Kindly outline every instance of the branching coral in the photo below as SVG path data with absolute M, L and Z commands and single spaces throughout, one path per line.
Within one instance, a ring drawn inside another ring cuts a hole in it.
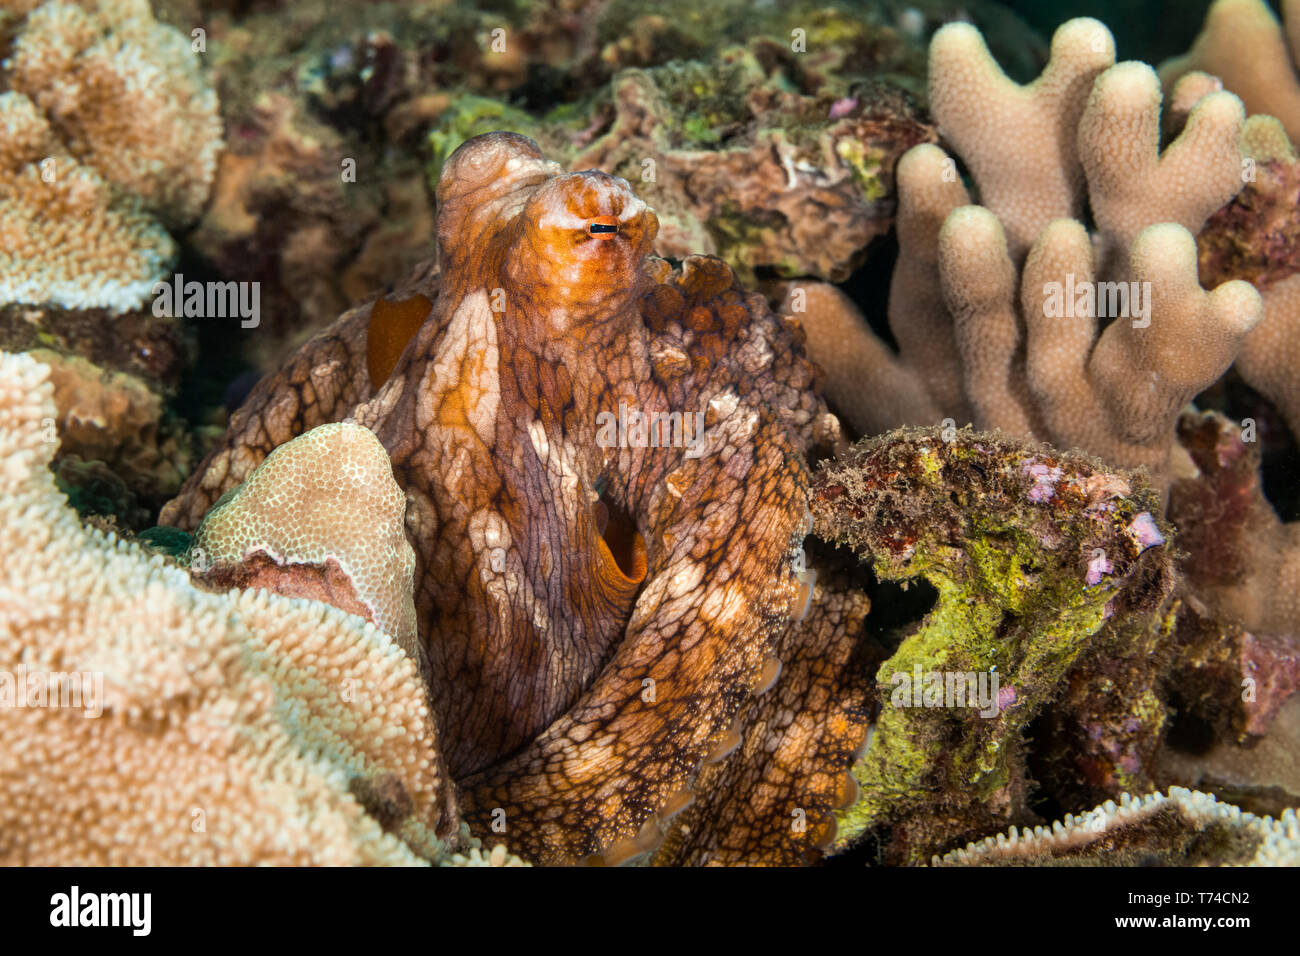
M 448 779 L 441 768 L 423 686 L 413 664 L 387 636 L 357 618 L 331 608 L 254 591 L 209 594 L 192 588 L 184 571 L 125 543 L 80 526 L 46 469 L 56 446 L 43 422 L 54 414 L 46 368 L 28 357 L 0 353 L 0 546 L 5 572 L 0 598 L 0 858 L 9 863 L 91 864 L 416 863 L 442 854 L 437 836 L 455 837 L 457 820 Z
M 934 146 L 915 147 L 898 165 L 900 257 L 890 293 L 890 323 L 901 350 L 895 359 L 858 320 L 855 333 L 838 339 L 834 368 L 845 368 L 849 350 L 858 356 L 861 379 L 833 383 L 834 395 L 858 397 L 840 406 L 854 427 L 869 432 L 938 415 L 1091 451 L 1122 467 L 1144 465 L 1166 482 L 1171 471 L 1175 420 L 1182 405 L 1222 374 L 1261 315 L 1258 295 L 1245 282 L 1231 282 L 1207 294 L 1197 283 L 1195 246 L 1190 234 L 1240 189 L 1241 105 L 1229 93 L 1213 93 L 1196 103 L 1179 138 L 1159 152 L 1159 87 L 1153 72 L 1141 64 L 1108 65 L 1113 47 L 1108 31 L 1096 21 L 1071 21 L 1056 32 L 1052 61 L 1036 83 L 1024 89 L 1003 77 L 974 29 L 956 24 L 936 33 L 931 50 L 931 98 L 941 132 L 961 149 L 987 207 L 971 207 L 952 161 Z M 897 392 L 878 407 L 872 375 L 879 368 L 886 383 L 910 373 L 931 395 L 901 419 L 887 420 L 880 411 L 898 412 Z M 855 328 L 845 299 L 829 301 L 835 331 Z M 1085 182 L 1097 230 L 1091 238 L 1079 222 Z M 786 301 L 814 327 L 823 319 L 796 299 L 797 286 Z M 833 337 L 810 330 L 810 349 L 814 359 Z M 1005 151 L 1008 138 L 1029 144 L 1023 151 Z
M 1300 59 L 1300 1 L 1281 0 L 1286 26 L 1285 37 L 1277 18 L 1264 0 L 1215 0 L 1208 13 L 1203 29 L 1188 54 L 1161 64 L 1160 75 L 1167 91 L 1189 72 L 1196 71 L 1218 77 L 1227 89 L 1240 97 L 1249 113 L 1273 115 L 1281 121 L 1293 141 L 1300 140 L 1300 82 L 1296 72 Z
M 873 336 L 849 300 L 833 288 L 800 283 L 787 289 L 786 307 L 805 315 L 809 352 L 828 371 L 827 396 L 857 430 L 874 433 L 908 422 L 968 421 L 1099 455 L 1112 465 L 1147 468 L 1157 490 L 1175 489 L 1169 506 L 1189 549 L 1176 616 L 1104 653 L 1089 647 L 1077 665 L 1096 680 L 1069 680 L 1038 731 L 1060 755 L 1051 775 L 1079 777 L 1062 801 L 1148 786 L 1171 697 L 1218 728 L 1261 733 L 1294 686 L 1286 652 L 1295 630 L 1293 536 L 1260 494 L 1256 457 L 1238 442 L 1197 439 L 1191 426 L 1177 430 L 1185 404 L 1237 362 L 1243 375 L 1295 422 L 1297 391 L 1293 361 L 1295 156 L 1279 125 L 1269 117 L 1244 118 L 1241 103 L 1207 74 L 1189 74 L 1172 92 L 1171 140 L 1160 149 L 1160 89 L 1153 71 L 1139 63 L 1108 66 L 1110 35 L 1094 21 L 1074 21 L 1057 31 L 1051 62 L 1038 81 L 1022 89 L 1003 77 L 973 29 L 955 25 L 937 33 L 931 47 L 931 100 L 942 138 L 959 148 L 986 208 L 972 205 L 954 162 L 935 146 L 914 147 L 898 164 L 900 258 L 890 290 L 889 324 L 900 349 L 897 354 Z M 1240 704 L 1240 681 L 1264 684 L 1257 704 Z M 1127 699 L 1129 713 L 1114 713 L 1109 698 Z M 1086 207 L 1092 215 L 1092 234 L 1079 221 Z M 1004 149 L 1010 140 L 1031 144 L 1025 151 Z
M 153 217 L 172 227 L 189 222 L 201 211 L 213 180 L 222 134 L 215 96 L 202 79 L 187 40 L 175 30 L 155 23 L 145 0 L 102 0 L 77 3 L 52 0 L 26 12 L 3 68 L 6 92 L 0 95 L 0 120 L 5 145 L 0 151 L 0 206 L 6 238 L 0 258 L 0 301 L 54 302 L 74 308 L 104 306 L 123 311 L 139 304 L 175 254 L 171 239 Z

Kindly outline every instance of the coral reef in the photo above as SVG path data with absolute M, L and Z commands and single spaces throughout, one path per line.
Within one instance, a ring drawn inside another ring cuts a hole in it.
M 831 385 L 850 424 L 864 432 L 948 418 L 1089 451 L 1120 467 L 1146 466 L 1163 486 L 1180 467 L 1173 438 L 1181 406 L 1223 374 L 1262 313 L 1257 292 L 1243 281 L 1228 282 L 1208 294 L 1199 286 L 1193 231 L 1239 190 L 1241 106 L 1229 93 L 1215 92 L 1196 103 L 1179 138 L 1159 151 L 1159 86 L 1152 70 L 1140 64 L 1113 65 L 1113 39 L 1097 21 L 1075 20 L 1057 30 L 1050 64 L 1036 82 L 1023 88 L 1004 77 L 974 29 L 955 24 L 938 31 L 931 45 L 930 97 L 942 134 L 960 149 L 987 207 L 971 206 L 951 159 L 935 146 L 918 146 L 903 157 L 898 170 L 900 263 L 890 289 L 890 325 L 901 351 L 894 357 L 844 299 L 822 292 L 813 302 L 827 311 L 814 314 L 791 288 L 786 304 L 805 313 L 805 326 L 828 325 L 809 334 L 810 356 L 832 355 L 831 368 L 849 370 L 857 358 L 857 375 Z M 1085 184 L 1097 231 L 1091 237 L 1080 222 Z M 929 400 L 904 410 L 898 397 L 927 394 Z M 1008 155 L 1001 145 L 1013 137 L 1027 148 Z M 892 392 L 883 402 L 876 399 L 877 382 Z M 907 389 L 892 387 L 910 376 Z
M 399 278 L 427 255 L 433 220 L 421 155 L 431 151 L 427 180 L 434 186 L 445 160 L 464 139 L 496 129 L 532 136 L 553 157 L 573 169 L 600 168 L 633 181 L 661 216 L 656 251 L 670 257 L 716 252 L 748 279 L 754 269 L 844 277 L 868 240 L 888 230 L 893 206 L 892 166 L 901 149 L 933 137 L 906 94 L 885 79 L 917 90 L 924 60 L 916 37 L 835 3 L 811 2 L 755 12 L 747 1 L 702 11 L 683 1 L 649 15 L 635 4 L 576 2 L 429 8 L 419 4 L 350 5 L 344 11 L 310 0 L 240 18 L 218 12 L 209 21 L 213 81 L 220 94 L 229 143 L 218 170 L 212 205 L 190 241 L 204 263 L 220 273 L 253 276 L 262 282 L 271 331 L 246 344 L 246 359 L 264 372 L 350 305 Z M 790 37 L 795 26 L 804 31 L 806 50 L 793 52 Z
M 1154 793 L 1135 798 L 1130 793 L 1081 815 L 1071 814 L 1049 827 L 1010 831 L 935 858 L 935 865 L 985 866 L 1028 865 L 1095 866 L 1101 863 L 1136 866 L 1205 864 L 1300 865 L 1300 823 L 1293 808 L 1277 819 L 1263 818 L 1217 802 L 1212 795 L 1175 787 L 1168 794 Z
M 83 864 L 417 863 L 444 854 L 439 838 L 456 837 L 454 800 L 438 756 L 425 693 L 414 666 L 388 636 L 356 617 L 319 605 L 250 591 L 209 594 L 192 587 L 184 571 L 123 542 L 81 526 L 46 470 L 56 443 L 42 423 L 54 412 L 47 368 L 29 357 L 0 354 L 0 549 L 7 573 L 0 594 L 0 693 L 6 702 L 0 709 L 0 859 L 7 863 Z
M 129 500 L 137 507 L 144 501 L 152 509 L 177 491 L 184 477 L 194 464 L 189 440 L 172 416 L 168 416 L 163 397 L 132 374 L 108 371 L 79 356 L 66 356 L 50 349 L 30 349 L 27 354 L 49 366 L 56 411 L 51 420 L 59 435 L 59 460 L 74 456 L 86 462 L 100 462 L 120 477 Z
M 0 157 L 0 211 L 5 223 L 4 253 L 0 261 L 0 302 L 57 303 L 71 308 L 106 307 L 123 312 L 140 304 L 175 256 L 174 244 L 164 228 L 190 222 L 206 203 L 223 137 L 215 97 L 202 78 L 188 41 L 173 29 L 156 23 L 145 0 L 99 0 L 80 3 L 53 0 L 39 5 L 21 4 L 5 19 L 23 13 L 3 68 L 0 116 L 6 146 Z
M 1174 580 L 1167 547 L 1152 513 L 1158 499 L 1130 476 L 1105 470 L 1096 460 L 1012 442 L 1000 436 L 933 429 L 900 431 L 859 445 L 818 472 L 812 506 L 817 536 L 851 548 L 883 580 L 925 579 L 938 591 L 935 606 L 880 666 L 875 677 L 879 710 L 869 747 L 854 769 L 862 794 L 844 814 L 840 840 L 849 842 L 869 828 L 890 827 L 888 857 L 898 861 L 927 859 L 935 849 L 1031 816 L 1027 797 L 1037 787 L 1051 789 L 1050 780 L 1031 785 L 1026 728 L 1082 673 L 1098 677 L 1096 666 L 1080 666 L 1091 655 L 1112 660 L 1131 686 L 1105 696 L 1105 713 L 1088 712 L 1086 706 L 1056 705 L 1071 725 L 1117 726 L 1144 710 L 1131 735 L 1146 752 L 1116 763 L 1125 786 L 1149 785 L 1144 761 L 1159 743 L 1165 712 L 1154 685 L 1169 654 L 1159 651 Z M 951 677 L 962 680 L 960 704 L 942 697 Z M 966 675 L 982 675 L 978 701 Z
M 1160 68 L 1115 61 L 1116 37 L 1093 19 L 1066 22 L 1046 45 L 999 4 L 950 0 L 665 0 L 391 3 L 0 0 L 0 763 L 0 863 L 519 865 L 523 864 L 1296 865 L 1300 792 L 1300 545 L 1295 467 L 1300 461 L 1300 162 L 1295 151 L 1298 1 L 1216 0 L 1191 53 Z M 152 312 L 146 297 L 169 270 L 259 294 L 256 330 Z M 1154 61 L 1188 42 L 1191 24 L 1146 49 Z
M 767 76 L 756 56 L 744 50 L 723 56 L 717 66 L 686 64 L 620 73 L 611 86 L 615 113 L 607 131 L 569 162 L 574 169 L 604 169 L 642 183 L 641 190 L 661 218 L 662 231 L 654 249 L 662 256 L 679 257 L 699 252 L 721 255 L 746 279 L 762 268 L 783 276 L 811 274 L 838 281 L 846 278 L 871 240 L 884 234 L 892 222 L 894 186 L 892 172 L 900 154 L 916 143 L 932 140 L 933 134 L 903 97 L 887 89 L 861 87 L 838 99 L 830 88 L 811 96 L 789 93 L 777 77 Z
M 191 469 L 193 437 L 169 409 L 192 345 L 177 320 L 152 314 L 148 302 L 155 283 L 167 274 L 179 251 L 168 229 L 179 230 L 195 219 L 206 204 L 223 138 L 216 98 L 185 35 L 156 21 L 144 0 L 67 2 L 0 4 L 0 323 L 0 346 L 11 351 L 35 351 L 54 368 L 60 449 L 59 475 L 78 507 L 92 513 L 110 510 L 122 529 L 141 529 Z M 105 497 L 104 468 L 117 473 L 117 487 Z
M 569 169 L 601 169 L 634 181 L 661 221 L 653 251 L 670 259 L 709 253 L 724 258 L 747 283 L 758 273 L 788 276 L 811 274 L 839 281 L 847 278 L 870 241 L 884 234 L 892 223 L 894 186 L 892 170 L 901 152 L 934 136 L 907 98 L 886 87 L 863 87 L 842 98 L 823 90 L 812 96 L 792 92 L 778 69 L 767 69 L 748 47 L 724 53 L 716 64 L 683 63 L 621 73 L 611 82 L 610 101 L 598 100 L 585 112 L 542 122 L 491 100 L 468 95 L 454 100 L 430 136 L 436 174 L 452 148 L 475 134 L 503 128 L 535 137 Z

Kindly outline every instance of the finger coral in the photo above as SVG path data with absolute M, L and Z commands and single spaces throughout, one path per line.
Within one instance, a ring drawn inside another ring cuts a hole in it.
M 79 3 L 52 0 L 36 6 L 22 5 L 10 54 L 3 65 L 0 122 L 5 133 L 0 151 L 0 205 L 6 237 L 0 257 L 0 302 L 54 302 L 73 308 L 108 307 L 121 312 L 139 305 L 174 256 L 174 246 L 164 227 L 184 226 L 201 211 L 213 180 L 222 134 L 215 95 L 203 80 L 189 42 L 174 29 L 155 23 L 146 0 L 107 0 Z
M 46 367 L 25 356 L 0 353 L 0 549 L 5 568 L 0 607 L 0 860 L 7 863 L 82 864 L 417 863 L 441 858 L 440 837 L 456 837 L 455 804 L 439 758 L 424 689 L 413 664 L 389 638 L 371 625 L 335 609 L 252 591 L 211 594 L 192 588 L 184 571 L 121 541 L 84 528 L 56 490 L 47 467 L 55 449 L 41 422 L 54 413 Z
M 1199 286 L 1193 232 L 1240 189 L 1242 107 L 1230 93 L 1213 92 L 1196 103 L 1179 138 L 1159 150 L 1160 88 L 1153 71 L 1139 63 L 1114 64 L 1110 33 L 1098 22 L 1078 19 L 1057 30 L 1052 61 L 1034 85 L 1021 88 L 1003 76 L 975 30 L 962 24 L 945 27 L 931 41 L 931 98 L 941 132 L 960 149 L 986 206 L 971 206 L 953 161 L 935 146 L 918 146 L 901 159 L 898 170 L 900 263 L 890 288 L 889 323 L 901 350 L 896 358 L 878 342 L 847 301 L 822 294 L 813 304 L 827 303 L 826 319 L 787 295 L 787 306 L 803 309 L 812 356 L 838 372 L 860 359 L 860 371 L 827 386 L 852 426 L 863 431 L 946 418 L 1090 451 L 1121 467 L 1147 466 L 1164 483 L 1175 468 L 1174 426 L 1181 406 L 1222 375 L 1261 316 L 1259 296 L 1246 282 L 1229 282 L 1208 293 Z M 892 383 L 908 372 L 929 396 L 909 410 L 898 409 L 900 391 L 878 403 L 873 382 Z M 1097 227 L 1092 236 L 1078 220 L 1086 196 Z M 1029 145 L 1008 155 L 1003 144 L 1012 137 Z M 888 421 L 879 405 L 903 417 Z M 814 330 L 824 320 L 836 333 Z
M 1160 74 L 1167 91 L 1192 70 L 1217 77 L 1227 89 L 1240 97 L 1249 113 L 1275 116 L 1281 121 L 1293 141 L 1300 140 L 1300 83 L 1296 71 L 1300 58 L 1300 4 L 1295 0 L 1282 0 L 1281 5 L 1286 25 L 1285 34 L 1276 16 L 1264 0 L 1215 0 L 1209 10 L 1201 33 L 1188 53 L 1161 65 Z

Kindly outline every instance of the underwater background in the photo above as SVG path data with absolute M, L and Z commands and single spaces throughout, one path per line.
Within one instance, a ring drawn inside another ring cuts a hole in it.
M 1300 310 L 1300 1 L 1140 0 L 511 0 L 336 3 L 323 0 L 0 0 L 0 566 L 0 861 L 7 863 L 869 865 L 1296 864 L 1300 847 Z

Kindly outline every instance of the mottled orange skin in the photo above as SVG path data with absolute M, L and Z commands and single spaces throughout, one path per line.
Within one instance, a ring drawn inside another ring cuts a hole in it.
M 597 171 L 565 174 L 524 137 L 499 132 L 471 140 L 449 158 L 438 187 L 439 287 L 419 286 L 434 308 L 378 391 L 356 390 L 353 380 L 364 364 L 365 308 L 348 314 L 255 390 L 226 438 L 162 518 L 188 524 L 299 422 L 350 415 L 379 435 L 407 497 L 407 532 L 417 555 L 416 601 L 442 748 L 473 830 L 537 862 L 624 861 L 650 852 L 662 838 L 667 818 L 687 808 L 699 767 L 739 743 L 741 705 L 776 679 L 774 650 L 797 647 L 798 631 L 786 621 L 801 590 L 791 564 L 809 527 L 808 482 L 803 457 L 827 419 L 791 325 L 771 315 L 761 297 L 743 292 L 720 260 L 690 259 L 678 275 L 648 254 L 658 223 L 624 181 Z M 598 417 L 622 406 L 648 413 L 705 413 L 706 441 L 698 458 L 681 447 L 602 447 Z M 820 791 L 807 806 L 830 806 L 853 747 L 838 739 L 833 751 L 809 740 L 807 760 L 835 764 L 813 782 L 788 779 L 785 787 Z M 848 647 L 857 622 L 840 613 L 833 625 L 818 624 L 819 645 Z M 735 861 L 766 852 L 756 839 L 735 841 Z M 772 813 L 788 814 L 776 794 Z

